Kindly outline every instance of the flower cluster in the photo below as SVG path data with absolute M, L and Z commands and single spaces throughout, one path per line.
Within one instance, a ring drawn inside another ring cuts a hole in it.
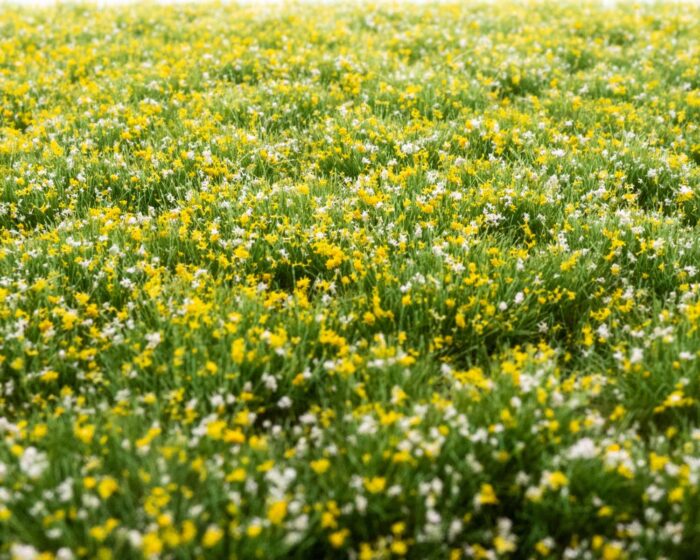
M 198 6 L 92 8 L 79 5 L 27 10 L 3 6 L 0 13 L 0 560 L 160 558 L 451 558 L 631 559 L 696 557 L 700 531 L 700 8 L 696 7 L 544 3 L 289 7 L 276 11 L 258 7 Z

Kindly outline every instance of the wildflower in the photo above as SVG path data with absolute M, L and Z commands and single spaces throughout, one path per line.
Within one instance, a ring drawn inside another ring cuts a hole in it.
M 14 543 L 10 549 L 10 553 L 12 560 L 34 560 L 39 558 L 39 553 L 33 546 L 24 544 L 20 544 Z
M 150 532 L 143 535 L 141 546 L 143 552 L 146 557 L 154 557 L 158 555 L 162 552 L 163 546 L 162 542 L 156 533 Z
M 382 492 L 386 486 L 386 479 L 381 477 L 374 477 L 370 479 L 365 479 L 364 484 L 365 488 L 370 494 L 374 494 Z
M 269 506 L 267 514 L 268 520 L 274 525 L 280 525 L 286 516 L 287 514 L 288 505 L 286 501 L 282 500 L 273 503 Z
M 259 536 L 262 531 L 262 527 L 258 524 L 257 523 L 253 523 L 247 528 L 246 533 L 250 538 L 255 538 Z
M 570 459 L 591 459 L 597 456 L 598 452 L 596 448 L 595 443 L 591 438 L 586 437 L 579 440 L 569 448 L 567 454 Z
M 207 5 L 65 10 L 14 8 L 0 11 L 2 80 L 0 153 L 0 553 L 5 558 L 216 557 L 226 554 L 266 558 L 306 550 L 326 556 L 329 549 L 366 560 L 427 555 L 461 558 L 682 558 L 700 535 L 693 512 L 700 482 L 697 367 L 700 347 L 699 219 L 700 91 L 697 78 L 700 13 L 696 6 L 521 6 L 506 2 L 483 9 L 460 3 L 437 10 L 422 5 L 261 9 Z
M 27 475 L 31 479 L 39 479 L 49 466 L 48 458 L 47 454 L 40 451 L 31 446 L 24 449 L 19 460 L 19 464 L 21 471 Z
M 310 463 L 311 469 L 317 474 L 323 474 L 328 470 L 330 466 L 330 462 L 326 459 L 319 459 Z
M 349 535 L 349 531 L 346 529 L 341 529 L 343 530 L 336 531 L 330 534 L 329 539 L 331 545 L 335 548 L 340 548 L 344 545 L 345 541 Z
M 492 486 L 487 483 L 481 485 L 479 493 L 475 496 L 474 500 L 475 506 L 490 505 L 494 505 L 500 503 L 496 495 Z
M 560 471 L 556 471 L 549 474 L 547 478 L 547 483 L 550 488 L 555 491 L 559 489 L 568 485 L 569 481 L 565 474 Z
M 118 485 L 115 479 L 111 477 L 105 477 L 98 483 L 97 487 L 98 493 L 102 499 L 107 499 L 115 493 L 118 489 Z
M 210 525 L 206 530 L 202 538 L 202 546 L 205 548 L 212 548 L 216 546 L 223 537 L 223 531 L 219 527 L 214 525 Z

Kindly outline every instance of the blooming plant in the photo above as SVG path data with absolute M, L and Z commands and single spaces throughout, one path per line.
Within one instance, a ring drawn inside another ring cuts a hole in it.
M 553 2 L 526 3 L 248 7 L 214 5 L 0 8 L 0 560 L 252 558 L 695 559 L 700 533 L 700 7 L 678 4 L 604 6 Z

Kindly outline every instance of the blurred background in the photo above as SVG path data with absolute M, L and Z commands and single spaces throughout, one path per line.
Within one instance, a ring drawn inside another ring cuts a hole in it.
M 0 7 L 5 5 L 48 6 L 62 3 L 67 4 L 84 3 L 99 6 L 133 4 L 137 3 L 142 4 L 143 0 L 93 0 L 86 2 L 82 1 L 50 0 L 0 0 Z M 354 0 L 224 0 L 218 0 L 214 3 L 227 4 L 257 5 L 310 4 L 316 4 L 353 3 Z M 380 0 L 371 3 L 391 3 L 395 4 L 406 3 L 455 3 L 455 0 Z M 147 0 L 155 4 L 180 4 L 203 3 L 212 3 L 212 0 Z M 678 3 L 678 0 L 627 0 L 627 3 L 649 4 L 660 3 Z M 611 6 L 622 3 L 618 0 L 599 0 L 602 7 Z M 497 3 L 499 0 L 476 0 L 470 3 Z M 700 0 L 685 0 L 685 3 L 691 2 L 700 3 Z M 461 0 L 469 4 L 471 0 Z

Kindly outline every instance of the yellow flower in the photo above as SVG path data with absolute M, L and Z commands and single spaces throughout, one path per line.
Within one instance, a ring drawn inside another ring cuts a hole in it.
M 391 547 L 391 551 L 398 556 L 403 556 L 408 552 L 408 548 L 405 542 L 400 540 L 397 540 L 392 543 Z
M 494 547 L 499 555 L 501 555 L 512 552 L 516 550 L 516 546 L 514 542 L 498 534 L 493 540 Z
M 268 509 L 267 515 L 268 519 L 273 525 L 280 525 L 286 516 L 287 512 L 287 502 L 284 500 L 273 502 Z
M 142 550 L 145 556 L 147 557 L 159 555 L 162 551 L 163 547 L 163 543 L 162 542 L 156 533 L 151 532 L 144 535 L 142 541 Z
M 544 540 L 539 540 L 535 545 L 535 549 L 539 554 L 543 556 L 547 556 L 551 552 L 551 548 L 548 543 Z
M 620 545 L 616 543 L 610 544 L 605 544 L 603 548 L 602 555 L 603 560 L 619 560 L 623 556 L 623 551 Z
M 668 499 L 669 503 L 677 503 L 683 501 L 684 495 L 684 488 L 679 486 L 669 492 Z
M 480 492 L 476 495 L 475 501 L 477 505 L 494 505 L 500 503 L 496 495 L 491 484 L 485 483 L 481 485 Z
M 226 422 L 222 420 L 217 420 L 208 423 L 207 426 L 207 434 L 210 438 L 215 439 L 221 439 L 223 432 L 226 427 Z
M 14 370 L 16 371 L 20 371 L 24 366 L 24 361 L 21 357 L 17 357 L 11 362 L 10 363 L 10 367 Z
M 223 435 L 223 439 L 226 443 L 235 444 L 241 444 L 245 442 L 245 436 L 241 430 L 235 429 L 226 429 Z
M 658 455 L 652 451 L 649 456 L 649 461 L 652 472 L 657 472 L 663 469 L 669 462 L 669 457 L 662 455 Z
M 328 470 L 330 466 L 330 462 L 326 459 L 320 459 L 312 462 L 310 464 L 311 469 L 317 474 L 323 474 Z
M 115 479 L 111 477 L 104 477 L 99 483 L 97 487 L 97 491 L 101 498 L 106 500 L 116 492 L 118 488 L 118 485 Z
M 350 532 L 346 529 L 342 529 L 334 532 L 329 535 L 329 541 L 334 548 L 341 548 L 345 542 L 346 539 Z
M 58 379 L 59 375 L 55 370 L 46 370 L 39 376 L 40 380 L 45 383 L 49 383 L 54 381 Z
M 188 543 L 192 541 L 196 537 L 197 531 L 195 524 L 190 520 L 186 520 L 182 523 L 181 534 L 181 539 L 182 543 Z
M 251 538 L 255 538 L 260 535 L 262 531 L 262 527 L 260 525 L 256 524 L 251 524 L 247 529 L 246 534 Z
M 94 436 L 95 430 L 95 426 L 90 424 L 82 425 L 76 424 L 74 428 L 74 433 L 77 438 L 84 443 L 87 444 L 91 443 Z
M 206 530 L 202 538 L 202 545 L 205 548 L 211 548 L 215 546 L 222 538 L 224 533 L 223 533 L 222 529 L 214 525 L 210 525 Z
M 232 343 L 231 348 L 231 356 L 234 362 L 239 365 L 242 364 L 245 357 L 245 342 L 243 338 L 238 338 Z
M 382 492 L 385 488 L 386 484 L 386 479 L 381 477 L 372 477 L 374 478 L 364 480 L 364 485 L 366 489 L 369 493 L 374 494 Z
M 71 330 L 74 326 L 78 320 L 78 316 L 72 311 L 68 311 L 63 313 L 62 320 L 62 325 L 65 330 Z
M 226 478 L 227 482 L 241 482 L 245 480 L 247 475 L 246 471 L 242 468 L 237 468 L 230 473 Z
M 560 471 L 556 471 L 549 474 L 547 481 L 548 486 L 553 490 L 557 490 L 563 487 L 568 485 L 568 479 L 565 474 Z

